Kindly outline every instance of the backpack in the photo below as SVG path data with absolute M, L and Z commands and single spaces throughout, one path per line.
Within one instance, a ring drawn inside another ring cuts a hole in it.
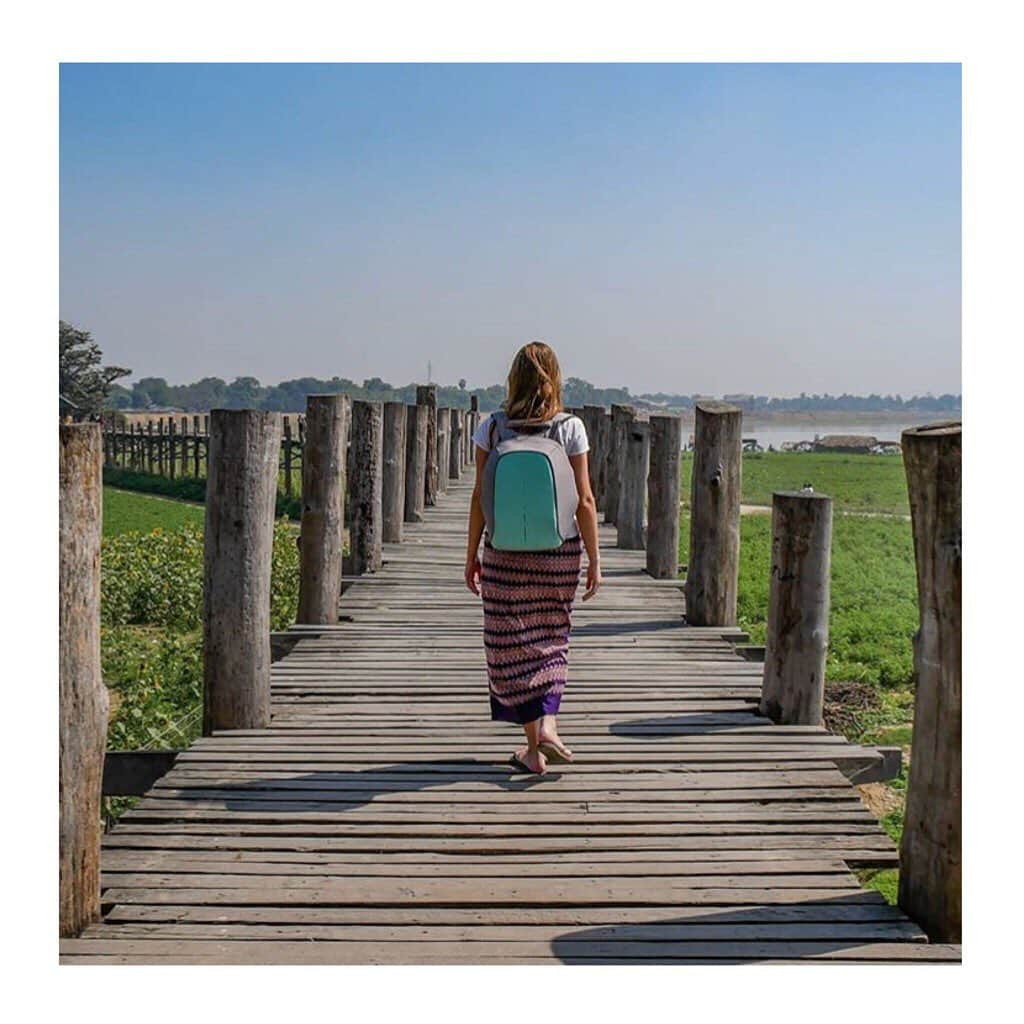
M 566 540 L 579 534 L 574 516 L 579 502 L 574 472 L 564 447 L 554 436 L 555 427 L 572 417 L 562 412 L 550 421 L 531 427 L 508 420 L 503 410 L 493 413 L 490 448 L 481 483 L 481 500 L 490 543 L 496 550 L 543 551 L 558 548 Z

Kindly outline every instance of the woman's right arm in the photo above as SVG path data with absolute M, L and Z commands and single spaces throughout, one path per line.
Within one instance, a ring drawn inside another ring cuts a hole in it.
M 582 600 L 587 601 L 596 594 L 603 582 L 600 565 L 598 533 L 598 520 L 596 502 L 590 485 L 587 452 L 569 457 L 574 472 L 579 500 L 576 515 L 577 522 L 588 557 L 588 564 L 586 576 L 586 588 Z
M 479 595 L 479 582 L 481 570 L 479 558 L 479 547 L 485 524 L 481 500 L 481 480 L 489 453 L 478 446 L 474 445 L 476 460 L 476 476 L 471 500 L 468 526 L 467 549 L 465 569 L 465 581 L 468 588 L 475 594 Z

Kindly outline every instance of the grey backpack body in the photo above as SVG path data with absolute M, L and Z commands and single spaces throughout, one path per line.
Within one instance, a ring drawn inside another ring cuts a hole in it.
M 578 497 L 574 472 L 565 448 L 555 437 L 556 428 L 571 417 L 563 412 L 544 424 L 523 424 L 510 421 L 502 410 L 493 414 L 489 452 L 481 483 L 481 500 L 490 543 L 498 550 L 540 551 L 557 548 L 566 540 L 579 535 L 576 520 Z

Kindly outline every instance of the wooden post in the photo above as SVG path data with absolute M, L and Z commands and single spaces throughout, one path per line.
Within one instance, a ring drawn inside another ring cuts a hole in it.
M 611 429 L 607 460 L 607 469 L 604 512 L 606 523 L 615 524 L 619 508 L 621 489 L 621 481 L 626 444 L 626 433 L 635 418 L 635 411 L 632 406 L 617 404 L 611 406 Z
M 422 522 L 424 515 L 424 480 L 426 469 L 428 408 L 424 405 L 407 405 L 406 410 L 406 441 L 404 518 L 406 522 Z
M 462 431 L 463 427 L 461 410 L 453 407 L 450 411 L 449 426 L 449 445 L 448 476 L 450 480 L 459 480 L 461 476 L 461 460 L 460 449 L 463 440 Z
M 168 469 L 168 476 L 170 480 L 175 480 L 176 444 L 175 438 L 176 432 L 176 427 L 173 417 L 168 417 L 167 428 L 167 435 L 168 443 L 167 447 Z
M 307 397 L 306 434 L 302 466 L 302 502 L 300 556 L 300 583 L 297 622 L 305 624 L 325 624 L 338 622 L 338 603 L 341 592 L 346 458 L 346 422 L 349 416 L 349 398 L 339 395 L 311 395 Z
M 676 579 L 679 572 L 679 546 L 681 421 L 679 415 L 652 415 L 650 419 L 650 439 L 649 472 L 647 482 L 648 523 L 647 527 L 646 566 L 648 574 L 657 579 Z
M 600 418 L 605 414 L 602 406 L 585 405 L 581 416 L 587 435 L 589 445 L 588 462 L 588 470 L 592 491 L 599 509 L 603 508 L 600 486 L 600 471 L 602 459 L 602 449 L 600 433 Z
M 286 497 L 290 499 L 293 494 L 292 471 L 292 434 L 290 418 L 287 414 L 283 418 L 283 451 L 284 473 L 284 490 Z
M 905 819 L 900 852 L 899 904 L 935 942 L 961 942 L 961 556 L 961 423 L 946 423 L 906 430 L 901 437 L 910 504 L 914 541 L 920 624 L 914 638 L 915 706 Z
M 645 506 L 649 461 L 650 437 L 650 425 L 648 421 L 636 419 L 625 430 L 624 441 L 619 506 L 616 518 L 617 534 L 617 547 L 628 550 L 643 550 L 646 542 L 645 525 Z
M 386 402 L 383 411 L 383 459 L 382 482 L 382 538 L 385 543 L 400 543 L 402 539 L 402 526 L 405 508 L 406 406 L 400 402 Z
M 218 730 L 266 728 L 270 721 L 270 591 L 273 532 L 281 433 L 279 416 L 265 410 L 212 410 L 205 506 L 203 643 L 204 665 L 204 736 Z
M 146 450 L 147 472 L 152 475 L 154 471 L 154 453 L 153 448 L 154 444 L 153 433 L 153 423 L 150 419 L 147 424 Z
M 439 493 L 447 493 L 448 488 L 449 442 L 449 436 L 451 424 L 451 417 L 449 408 L 437 409 L 437 427 L 436 456 L 438 468 L 437 481 L 437 488 Z
M 180 421 L 181 431 L 181 463 L 180 474 L 183 478 L 188 475 L 188 420 L 187 416 L 182 416 Z
M 686 619 L 693 626 L 733 626 L 736 622 L 740 532 L 742 413 L 739 408 L 722 402 L 707 401 L 698 403 L 695 410 L 695 434 L 691 497 L 691 524 L 686 589 Z
M 470 400 L 470 408 L 467 416 L 466 437 L 466 462 L 475 476 L 475 445 L 473 441 L 473 436 L 480 423 L 479 400 L 477 395 L 471 395 Z
M 198 479 L 200 476 L 200 417 L 197 415 L 193 415 L 193 457 L 194 477 Z
M 778 724 L 822 726 L 823 720 L 824 681 L 829 629 L 832 498 L 810 491 L 773 493 L 771 563 L 766 644 L 760 711 Z
M 157 422 L 157 474 L 163 476 L 164 474 L 164 422 L 161 416 Z
M 383 413 L 382 402 L 356 401 L 352 404 L 352 420 L 348 475 L 350 518 L 350 556 L 353 575 L 377 572 L 382 566 L 382 471 L 383 445 Z
M 436 502 L 439 470 L 437 458 L 437 429 L 438 425 L 437 404 L 437 389 L 435 384 L 417 386 L 416 399 L 417 405 L 424 405 L 428 410 L 428 416 L 426 442 L 426 460 L 424 482 L 424 506 L 434 506 Z
M 59 926 L 61 937 L 73 936 L 100 917 L 101 790 L 108 717 L 108 695 L 102 679 L 100 655 L 100 550 L 102 526 L 102 429 L 99 423 L 62 424 L 59 428 Z

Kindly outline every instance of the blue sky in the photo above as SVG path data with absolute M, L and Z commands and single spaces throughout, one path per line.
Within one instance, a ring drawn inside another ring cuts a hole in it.
M 567 374 L 638 391 L 795 393 L 828 391 L 924 393 L 960 390 L 960 71 L 957 65 L 64 65 L 61 70 L 61 317 L 93 332 L 108 360 L 176 382 L 207 376 L 253 375 L 266 382 L 304 375 L 423 381 L 430 359 L 435 380 L 483 385 L 502 380 L 515 347 L 535 337 L 555 345 Z

